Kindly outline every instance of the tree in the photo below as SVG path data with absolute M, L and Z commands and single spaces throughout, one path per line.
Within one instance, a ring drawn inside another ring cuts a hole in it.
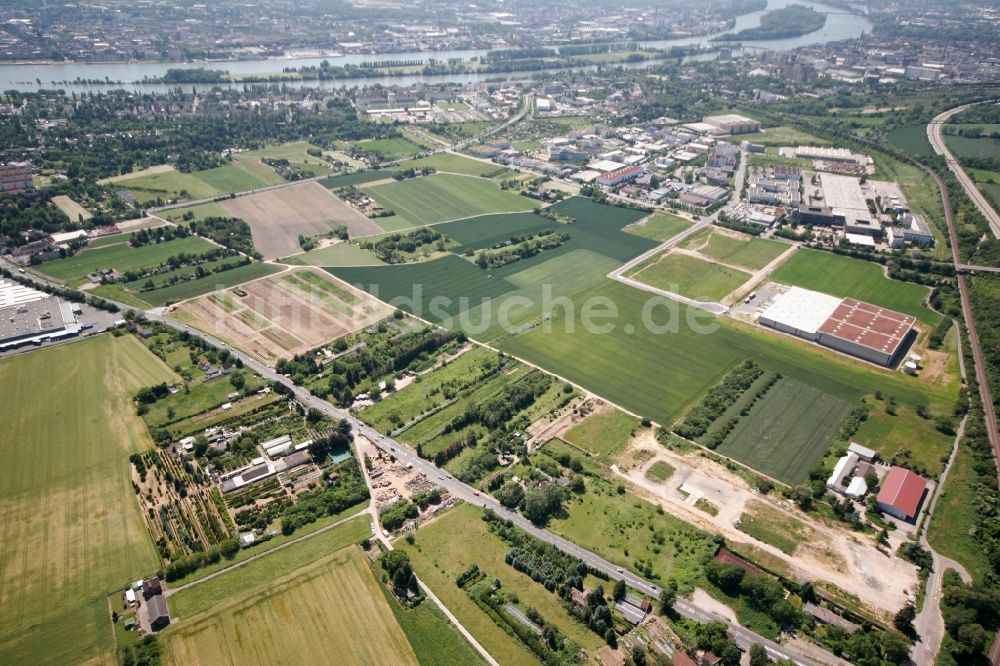
M 245 386 L 246 382 L 245 378 L 242 373 L 235 372 L 230 375 L 230 382 L 233 387 L 238 390 L 242 390 Z
M 322 412 L 320 410 L 311 407 L 308 411 L 306 416 L 307 422 L 311 424 L 315 424 L 322 420 L 323 416 Z
M 750 658 L 750 666 L 770 666 L 771 662 L 765 647 L 759 643 L 754 643 L 750 648 L 749 652 Z
M 659 596 L 660 610 L 660 615 L 667 615 L 672 611 L 677 595 L 677 585 L 675 581 L 671 580 L 662 588 Z
M 987 635 L 983 626 L 977 623 L 971 623 L 962 626 L 958 631 L 957 636 L 955 654 L 962 656 L 970 656 L 980 654 L 986 645 Z
M 615 601 L 620 601 L 625 598 L 626 594 L 626 585 L 624 579 L 619 579 L 614 586 L 612 595 Z
M 543 488 L 535 488 L 528 491 L 525 495 L 523 511 L 524 516 L 537 525 L 544 525 L 550 517 L 562 511 L 562 489 L 553 483 Z
M 893 622 L 895 627 L 904 634 L 911 636 L 914 632 L 913 622 L 916 616 L 914 605 L 908 604 L 904 606 L 895 614 Z
M 647 660 L 645 649 L 637 644 L 632 647 L 631 656 L 632 661 L 635 666 L 646 666 Z
M 616 649 L 618 645 L 617 641 L 617 637 L 614 629 L 609 627 L 605 632 L 604 638 L 607 643 L 612 649 Z
M 884 659 L 895 664 L 901 664 L 909 660 L 910 645 L 906 638 L 898 632 L 890 630 L 885 632 L 880 638 L 879 643 Z
M 519 506 L 524 497 L 524 493 L 523 489 L 519 483 L 513 481 L 509 481 L 497 491 L 496 497 L 501 504 L 507 508 L 513 509 Z

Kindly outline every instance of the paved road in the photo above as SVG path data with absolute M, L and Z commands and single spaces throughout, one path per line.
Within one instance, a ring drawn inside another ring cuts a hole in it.
M 1000 238 L 1000 214 L 992 206 L 986 197 L 978 189 L 975 183 L 967 174 L 947 146 L 942 135 L 942 127 L 951 117 L 969 108 L 975 104 L 967 104 L 944 112 L 935 117 L 927 126 L 927 136 L 935 152 L 944 157 L 950 169 L 955 175 L 967 193 L 988 221 L 991 229 L 995 237 Z

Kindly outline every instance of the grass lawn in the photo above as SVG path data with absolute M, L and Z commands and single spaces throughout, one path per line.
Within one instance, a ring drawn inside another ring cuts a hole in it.
M 823 292 L 836 296 L 854 298 L 914 316 L 924 324 L 935 325 L 941 317 L 924 305 L 930 288 L 912 283 L 892 280 L 885 277 L 881 265 L 817 250 L 801 248 L 770 275 L 774 281 Z
M 134 190 L 165 198 L 173 198 L 183 196 L 192 199 L 198 199 L 211 197 L 221 194 L 221 190 L 198 178 L 196 174 L 180 172 L 171 168 L 164 171 L 141 176 L 117 180 L 117 185 L 124 189 Z
M 716 544 L 710 535 L 669 514 L 658 512 L 654 505 L 637 498 L 616 481 L 610 481 L 601 476 L 589 476 L 586 480 L 586 491 L 581 495 L 574 495 L 565 505 L 567 515 L 550 520 L 549 529 L 591 550 L 614 563 L 638 571 L 645 571 L 646 577 L 662 583 L 671 578 L 677 581 L 682 594 L 688 593 L 700 575 L 704 556 L 715 553 Z
M 479 178 L 446 174 L 438 174 L 366 188 L 367 192 L 384 207 L 395 211 L 397 217 L 413 226 L 425 225 L 490 213 L 525 211 L 533 209 L 537 203 L 528 198 L 500 190 L 495 182 Z
M 869 418 L 863 422 L 851 440 L 880 452 L 885 460 L 892 460 L 897 454 L 908 463 L 919 468 L 921 472 L 932 477 L 937 477 L 943 467 L 943 461 L 950 453 L 953 437 L 943 434 L 937 430 L 933 419 L 924 419 L 917 416 L 914 408 L 907 405 L 897 405 L 895 417 L 886 413 L 886 402 L 872 399 L 868 403 L 872 406 Z
M 187 280 L 142 293 L 137 296 L 155 306 L 160 306 L 185 300 L 214 291 L 238 285 L 267 276 L 280 271 L 281 267 L 270 264 L 255 262 L 225 271 L 208 275 L 202 278 Z
M 86 293 L 104 298 L 110 299 L 135 308 L 144 310 L 150 308 L 151 304 L 141 298 L 138 294 L 128 290 L 124 285 L 118 284 L 99 284 L 88 290 Z
M 39 271 L 63 281 L 84 277 L 98 269 L 113 268 L 121 272 L 159 265 L 170 257 L 182 253 L 197 254 L 209 251 L 217 247 L 203 239 L 189 236 L 155 244 L 148 244 L 135 249 L 126 243 L 107 246 L 95 249 L 83 249 L 73 256 L 46 262 L 35 268 Z
M 209 217 L 229 217 L 227 211 L 217 202 L 206 203 L 168 209 L 169 210 L 160 211 L 157 215 L 162 218 L 180 224 L 186 224 L 182 217 L 189 212 L 194 215 L 194 220 L 199 221 Z
M 753 143 L 778 146 L 796 146 L 800 145 L 815 146 L 821 146 L 830 145 L 829 141 L 789 126 L 770 127 L 760 132 L 745 137 Z
M 663 483 L 674 473 L 675 468 L 663 460 L 657 461 L 646 471 L 646 477 L 651 480 Z
M 430 156 L 400 163 L 395 167 L 401 170 L 415 168 L 432 167 L 438 171 L 465 175 L 483 177 L 506 169 L 502 166 L 488 162 L 481 161 L 449 153 L 438 153 Z
M 142 417 L 151 428 L 163 426 L 211 409 L 230 401 L 228 396 L 236 390 L 229 379 L 237 372 L 245 377 L 247 388 L 259 388 L 263 383 L 258 376 L 246 371 L 235 370 L 228 375 L 222 375 L 203 382 L 191 384 L 189 391 L 183 390 L 168 395 L 150 405 L 148 412 Z
M 748 415 L 739 418 L 736 426 L 717 449 L 719 453 L 733 458 L 790 485 L 805 481 L 809 471 L 823 456 L 837 430 L 851 408 L 851 404 L 801 382 L 781 378 L 766 394 L 751 407 Z
M 565 433 L 563 438 L 570 443 L 595 455 L 606 456 L 623 446 L 629 439 L 634 429 L 638 427 L 638 423 L 635 418 L 614 408 L 591 413 L 585 419 Z
M 409 553 L 414 570 L 487 650 L 502 664 L 521 664 L 536 663 L 537 659 L 516 638 L 506 635 L 455 583 L 456 576 L 475 562 L 489 578 L 499 578 L 504 588 L 516 593 L 522 606 L 534 607 L 548 620 L 587 651 L 592 652 L 604 644 L 603 639 L 576 620 L 562 605 L 559 597 L 503 561 L 511 547 L 491 532 L 482 518 L 482 509 L 463 503 L 417 531 L 415 544 L 397 543 L 396 547 Z
M 262 178 L 259 169 L 254 169 L 252 165 L 245 167 L 242 161 L 234 161 L 234 163 L 210 169 L 196 172 L 192 174 L 200 180 L 219 191 L 225 193 L 241 192 L 269 185 L 279 184 L 285 181 L 272 173 L 272 178 Z
M 657 212 L 635 223 L 626 226 L 623 230 L 628 233 L 652 240 L 659 241 L 665 241 L 691 226 L 692 222 L 684 218 L 667 213 Z
M 735 237 L 714 229 L 707 229 L 708 233 L 701 232 L 684 242 L 683 247 L 695 250 L 708 257 L 730 264 L 734 264 L 755 270 L 763 268 L 791 247 L 789 244 L 777 241 L 746 236 Z
M 929 525 L 927 536 L 932 547 L 944 556 L 951 558 L 965 566 L 977 581 L 983 581 L 993 570 L 980 542 L 973 529 L 977 522 L 978 509 L 975 498 L 976 473 L 974 472 L 975 458 L 967 446 L 960 446 L 955 461 L 950 470 L 935 509 L 934 516 Z
M 365 152 L 373 152 L 379 154 L 384 160 L 396 160 L 412 156 L 424 151 L 426 147 L 402 136 L 398 138 L 366 140 L 357 142 L 355 145 L 358 150 Z
M 163 633 L 160 640 L 166 646 L 164 664 L 188 665 L 256 662 L 263 663 L 359 664 L 418 664 L 417 658 L 392 612 L 388 600 L 378 591 L 381 586 L 359 548 L 350 545 L 286 576 L 263 580 L 261 586 L 233 588 L 231 598 L 200 615 L 180 615 L 185 621 Z M 175 608 L 186 609 L 183 600 L 186 590 L 170 599 Z M 256 562 L 244 569 L 258 567 Z
M 797 519 L 774 509 L 756 500 L 747 503 L 745 510 L 736 524 L 737 528 L 752 537 L 777 548 L 783 552 L 790 555 L 794 553 L 799 543 L 811 541 L 813 530 Z
M 282 263 L 297 265 L 308 265 L 325 267 L 344 266 L 370 266 L 385 265 L 382 261 L 369 251 L 364 249 L 353 243 L 341 242 L 322 248 L 296 255 L 282 260 Z
M 496 354 L 483 347 L 474 347 L 457 358 L 421 377 L 419 382 L 414 382 L 399 391 L 389 394 L 380 401 L 363 410 L 360 416 L 368 424 L 384 433 L 388 433 L 436 407 L 442 406 L 449 400 L 448 395 L 458 396 L 459 392 L 475 385 L 481 375 L 484 363 L 488 361 L 494 366 Z
M 382 592 L 390 606 L 397 622 L 403 630 L 421 666 L 481 665 L 485 663 L 480 654 L 468 643 L 464 637 L 437 606 L 431 600 L 426 600 L 415 609 L 406 608 L 381 584 Z
M 647 285 L 703 301 L 718 301 L 742 285 L 750 278 L 750 274 L 742 271 L 691 256 L 668 251 L 638 266 L 629 276 Z
M 154 447 L 148 433 L 131 404 L 131 397 L 141 387 L 176 377 L 133 336 L 102 335 L 0 360 L 0 399 L 5 407 L 5 435 L 0 442 L 5 471 L 0 477 L 0 640 L 0 663 L 74 663 L 111 660 L 112 641 L 106 603 L 106 592 L 157 570 L 159 559 L 141 517 L 130 481 L 128 455 Z

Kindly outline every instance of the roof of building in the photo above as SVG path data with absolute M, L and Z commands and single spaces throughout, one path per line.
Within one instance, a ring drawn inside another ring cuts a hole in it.
M 910 518 L 915 517 L 920 502 L 927 485 L 927 480 L 906 468 L 898 467 L 893 467 L 884 480 L 877 499 L 880 504 L 891 506 Z
M 689 656 L 685 653 L 679 651 L 674 653 L 671 659 L 672 666 L 697 666 L 697 663 Z
M 156 594 L 147 599 L 146 603 L 147 613 L 151 623 L 160 618 L 169 618 L 169 613 L 167 603 L 165 597 L 161 594 Z
M 909 334 L 915 322 L 914 317 L 846 297 L 819 329 L 821 333 L 854 343 L 893 356 Z
M 868 491 L 867 483 L 865 479 L 860 476 L 855 476 L 849 484 L 845 492 L 848 496 L 855 497 L 863 497 Z
M 861 458 L 869 460 L 874 459 L 878 454 L 875 450 L 853 442 L 848 447 L 848 452 L 857 454 Z
M 859 625 L 849 621 L 826 608 L 810 603 L 805 603 L 803 610 L 817 619 L 827 624 L 838 626 L 850 633 L 854 633 L 860 629 Z
M 615 606 L 615 608 L 623 617 L 628 623 L 635 625 L 642 621 L 645 616 L 645 612 L 641 609 L 628 603 L 622 602 L 618 602 Z
M 842 299 L 825 294 L 792 286 L 788 291 L 775 297 L 767 307 L 762 311 L 761 316 L 800 331 L 815 333 L 825 323 L 841 304 Z
M 64 331 L 71 326 L 77 331 L 71 308 L 63 308 L 61 302 L 55 297 L 46 297 L 41 299 L 0 308 L 0 344 L 9 340 L 22 340 L 49 337 Z
M 858 456 L 852 453 L 848 453 L 839 459 L 831 475 L 827 481 L 827 486 L 834 486 L 840 482 L 842 478 L 853 466 L 858 461 Z

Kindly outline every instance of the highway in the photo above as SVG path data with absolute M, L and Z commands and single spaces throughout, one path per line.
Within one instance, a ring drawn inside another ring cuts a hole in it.
M 967 174 L 947 146 L 942 135 L 942 127 L 951 117 L 969 108 L 975 104 L 967 104 L 946 111 L 935 117 L 927 126 L 927 136 L 935 152 L 944 157 L 949 167 L 963 187 L 970 198 L 976 205 L 987 220 L 995 237 L 1000 239 L 1000 214 L 991 205 L 983 193 L 979 191 L 974 182 Z M 956 265 L 960 263 L 956 260 Z

